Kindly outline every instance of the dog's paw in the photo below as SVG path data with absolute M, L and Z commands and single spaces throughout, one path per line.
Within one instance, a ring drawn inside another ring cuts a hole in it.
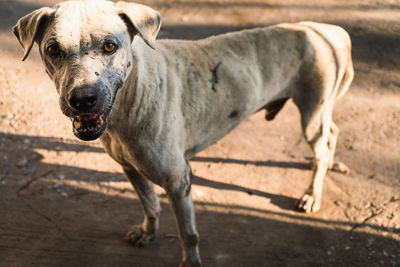
M 124 238 L 125 240 L 129 242 L 135 246 L 137 246 L 141 247 L 146 245 L 152 241 L 154 239 L 155 235 L 146 233 L 142 228 L 141 225 L 137 225 L 139 226 L 134 226 L 130 228 Z
M 305 193 L 297 202 L 296 207 L 298 210 L 306 212 L 306 213 L 315 212 L 319 211 L 321 206 L 321 200 L 307 193 Z

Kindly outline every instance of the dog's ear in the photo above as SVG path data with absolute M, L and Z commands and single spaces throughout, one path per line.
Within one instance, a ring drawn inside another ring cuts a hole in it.
M 138 33 L 149 46 L 154 49 L 156 48 L 155 40 L 161 26 L 161 17 L 160 13 L 147 6 L 133 3 L 123 2 L 118 2 L 114 5 L 117 7 L 119 15 L 127 25 L 129 32 L 132 38 Z
M 51 15 L 54 10 L 48 7 L 44 7 L 30 13 L 18 20 L 17 24 L 12 27 L 12 32 L 17 38 L 24 50 L 24 55 L 22 61 L 26 59 L 32 47 L 34 42 L 38 36 L 38 33 L 42 31 L 44 26 L 44 21 Z

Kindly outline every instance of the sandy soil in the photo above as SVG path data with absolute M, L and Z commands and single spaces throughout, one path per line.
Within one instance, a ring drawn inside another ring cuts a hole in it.
M 275 120 L 267 123 L 260 112 L 252 116 L 226 137 L 194 158 L 191 163 L 194 174 L 193 196 L 197 214 L 197 222 L 201 239 L 200 248 L 204 266 L 400 266 L 400 85 L 400 3 L 394 0 L 264 1 L 214 0 L 149 1 L 145 2 L 162 12 L 164 25 L 159 38 L 176 38 L 195 39 L 239 29 L 290 21 L 311 20 L 339 24 L 351 33 L 356 76 L 349 92 L 336 106 L 334 118 L 341 131 L 336 156 L 351 168 L 351 176 L 330 172 L 325 181 L 323 207 L 317 214 L 303 214 L 293 210 L 295 201 L 307 187 L 312 173 L 307 167 L 311 154 L 301 135 L 298 112 L 292 103 L 288 104 Z M 121 172 L 121 168 L 106 155 L 98 142 L 80 142 L 72 135 L 70 121 L 59 112 L 57 95 L 41 64 L 36 48 L 26 62 L 21 62 L 22 52 L 17 41 L 9 32 L 10 27 L 23 15 L 44 5 L 50 5 L 58 1 L 8 0 L 0 3 L 0 266 L 177 266 L 180 259 L 180 248 L 172 215 L 162 190 L 157 188 L 162 204 L 161 225 L 156 240 L 145 248 L 135 248 L 123 241 L 125 230 L 143 219 L 137 196 Z

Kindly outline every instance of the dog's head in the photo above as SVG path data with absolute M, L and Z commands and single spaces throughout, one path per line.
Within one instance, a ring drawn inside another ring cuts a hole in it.
M 116 3 L 100 0 L 89 0 L 87 1 L 71 1 L 62 3 L 52 8 L 46 7 L 36 10 L 20 19 L 12 30 L 19 41 L 24 50 L 23 61 L 28 55 L 35 41 L 38 45 L 40 53 L 48 74 L 53 81 L 60 96 L 60 106 L 63 113 L 73 121 L 73 130 L 75 135 L 82 140 L 93 140 L 101 136 L 107 125 L 106 120 L 111 111 L 118 90 L 124 83 L 132 69 L 132 56 L 131 45 L 133 38 L 138 34 L 150 47 L 155 48 L 155 39 L 161 25 L 161 18 L 158 12 L 146 6 L 132 3 L 120 2 Z

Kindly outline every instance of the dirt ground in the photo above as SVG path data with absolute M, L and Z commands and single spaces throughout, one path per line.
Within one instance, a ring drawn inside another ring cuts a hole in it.
M 191 162 L 194 175 L 193 192 L 200 240 L 200 249 L 204 266 L 400 266 L 400 2 L 395 0 L 299 0 L 295 1 L 261 0 L 244 1 L 237 0 L 149 1 L 145 3 L 159 10 L 164 18 L 159 38 L 197 39 L 224 32 L 283 22 L 306 20 L 334 23 L 342 26 L 351 33 L 356 77 L 348 93 L 336 106 L 334 120 L 341 130 L 336 157 L 351 167 L 351 176 L 330 172 L 325 181 L 322 210 L 316 214 L 305 214 L 294 211 L 294 202 L 307 188 L 312 172 L 307 168 L 311 153 L 301 135 L 298 112 L 292 103 L 287 104 L 274 121 L 266 123 L 262 112 L 252 116 L 222 140 L 196 156 Z M 120 167 L 109 158 L 98 142 L 80 142 L 73 135 L 70 121 L 59 111 L 57 94 L 42 65 L 36 47 L 27 61 L 21 63 L 22 51 L 17 41 L 10 33 L 10 28 L 18 18 L 43 5 L 51 5 L 58 1 L 5 0 L 0 3 L 0 266 L 177 266 L 180 260 L 180 249 L 173 218 L 162 189 L 157 188 L 163 208 L 160 228 L 156 240 L 145 248 L 136 248 L 123 241 L 124 234 L 131 225 L 141 222 L 143 216 L 137 196 L 123 175 Z

